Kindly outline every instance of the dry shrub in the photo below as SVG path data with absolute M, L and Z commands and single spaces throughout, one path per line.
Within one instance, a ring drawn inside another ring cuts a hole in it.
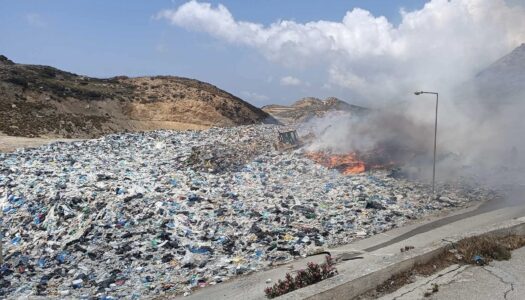
M 326 256 L 326 262 L 320 265 L 312 262 L 308 262 L 307 269 L 298 271 L 295 277 L 288 272 L 284 280 L 280 280 L 271 287 L 265 288 L 265 293 L 268 298 L 274 298 L 290 292 L 297 289 L 313 284 L 334 276 L 337 272 L 332 259 L 330 256 Z
M 377 298 L 383 295 L 391 293 L 403 286 L 411 282 L 418 276 L 429 276 L 454 264 L 475 264 L 479 263 L 474 258 L 478 256 L 482 259 L 483 264 L 487 263 L 493 260 L 507 260 L 511 258 L 511 251 L 525 246 L 525 236 L 512 234 L 506 235 L 483 235 L 466 238 L 455 243 L 451 243 L 442 253 L 430 261 L 424 264 L 417 264 L 409 270 L 394 275 L 371 291 L 367 292 L 358 299 L 369 297 L 373 297 Z
M 457 263 L 476 264 L 476 257 L 480 257 L 487 263 L 493 260 L 507 260 L 511 258 L 511 251 L 518 248 L 525 246 L 525 237 L 517 235 L 496 236 L 494 235 L 483 235 L 466 238 L 448 247 L 448 257 Z M 455 250 L 459 256 L 455 254 L 450 250 Z

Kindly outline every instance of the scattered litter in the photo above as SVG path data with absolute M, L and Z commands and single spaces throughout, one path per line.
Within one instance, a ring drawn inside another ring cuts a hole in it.
M 486 263 L 483 257 L 479 256 L 480 255 L 476 255 L 473 257 L 473 261 L 478 265 L 482 266 L 486 264 Z
M 438 284 L 434 283 L 432 283 L 431 287 L 432 288 L 424 293 L 424 297 L 429 297 L 433 295 L 431 294 L 437 293 L 439 291 L 439 287 Z
M 401 253 L 410 251 L 410 250 L 414 249 L 414 246 L 404 246 L 404 247 L 400 249 L 400 251 Z

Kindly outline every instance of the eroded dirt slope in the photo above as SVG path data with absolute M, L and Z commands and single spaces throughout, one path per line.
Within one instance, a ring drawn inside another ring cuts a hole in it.
M 4 56 L 0 57 L 0 132 L 13 136 L 34 137 L 38 136 L 76 138 L 89 138 L 120 131 L 136 131 L 160 129 L 201 129 L 213 126 L 230 126 L 261 123 L 272 123 L 276 120 L 260 109 L 210 84 L 191 79 L 169 76 L 130 78 L 124 76 L 105 79 L 85 77 L 46 66 L 16 64 Z

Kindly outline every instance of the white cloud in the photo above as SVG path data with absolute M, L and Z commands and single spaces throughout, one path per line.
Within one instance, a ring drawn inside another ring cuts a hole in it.
M 525 11 L 523 6 L 508 6 L 504 0 L 431 0 L 421 10 L 401 11 L 402 20 L 396 27 L 384 17 L 376 17 L 366 10 L 357 8 L 347 12 L 340 22 L 322 20 L 305 23 L 283 20 L 268 25 L 236 20 L 224 5 L 214 6 L 192 0 L 175 9 L 162 10 L 156 17 L 167 20 L 172 24 L 192 30 L 205 32 L 216 38 L 232 44 L 248 46 L 258 50 L 269 60 L 288 67 L 320 69 L 320 74 L 326 74 L 328 84 L 348 88 L 364 97 L 376 99 L 406 94 L 414 89 L 423 88 L 443 89 L 468 78 L 491 62 L 525 41 Z
M 301 80 L 292 76 L 285 76 L 280 79 L 280 84 L 284 86 L 298 86 L 302 84 Z

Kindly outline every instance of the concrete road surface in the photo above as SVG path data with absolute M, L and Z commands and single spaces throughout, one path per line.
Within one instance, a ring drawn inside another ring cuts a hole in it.
M 512 258 L 508 261 L 494 261 L 486 266 L 462 266 L 454 265 L 430 277 L 422 278 L 414 283 L 408 285 L 389 295 L 380 298 L 386 300 L 390 299 L 403 300 L 429 299 L 434 300 L 452 300 L 456 299 L 467 300 L 493 300 L 497 299 L 520 300 L 525 299 L 525 247 L 517 250 L 513 251 Z M 433 285 L 437 285 L 438 292 L 432 292 Z

